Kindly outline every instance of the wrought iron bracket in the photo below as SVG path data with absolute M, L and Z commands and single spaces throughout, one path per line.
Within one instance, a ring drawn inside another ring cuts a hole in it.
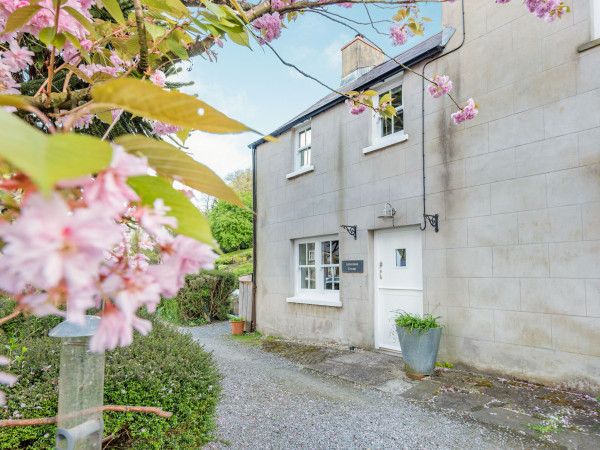
M 421 229 L 422 231 L 425 230 L 425 229 L 427 225 L 427 221 L 429 221 L 430 225 L 434 228 L 436 233 L 439 232 L 439 223 L 438 218 L 439 220 L 439 216 L 438 214 L 432 215 L 425 214 L 423 215 L 424 219 L 424 225 Z
M 354 237 L 355 241 L 357 238 L 357 227 L 356 225 L 352 226 L 348 225 L 341 225 L 341 228 L 344 228 L 350 235 Z

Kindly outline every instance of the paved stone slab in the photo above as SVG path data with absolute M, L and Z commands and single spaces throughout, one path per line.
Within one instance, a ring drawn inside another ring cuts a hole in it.
M 596 434 L 590 434 L 580 433 L 568 430 L 557 433 L 552 433 L 551 438 L 554 441 L 559 444 L 569 448 L 582 449 L 600 449 L 600 435 Z
M 478 394 L 469 394 L 457 392 L 442 392 L 435 397 L 434 402 L 436 406 L 447 409 L 451 409 L 457 411 L 471 411 L 476 408 L 480 408 L 484 405 L 492 400 L 492 398 L 486 395 Z
M 521 430 L 526 431 L 531 430 L 530 425 L 540 425 L 541 421 L 538 419 L 528 415 L 519 413 L 501 408 L 486 408 L 472 413 L 473 417 L 478 420 L 490 424 L 505 427 L 515 430 Z
M 404 398 L 419 401 L 426 401 L 430 399 L 439 388 L 439 385 L 426 382 L 420 382 L 419 384 L 409 390 L 400 395 Z

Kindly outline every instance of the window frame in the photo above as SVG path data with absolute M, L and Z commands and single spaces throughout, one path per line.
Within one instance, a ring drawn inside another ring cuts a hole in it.
M 404 101 L 403 72 L 384 82 L 374 86 L 371 88 L 379 94 L 372 97 L 373 104 L 379 104 L 379 99 L 387 93 L 398 87 L 402 87 L 402 101 L 400 106 L 396 110 L 402 113 L 403 121 L 403 125 L 402 129 L 385 136 L 383 136 L 382 124 L 384 119 L 377 113 L 372 113 L 371 131 L 370 135 L 371 137 L 369 146 L 363 149 L 363 153 L 366 154 L 407 140 L 408 136 L 405 129 Z
M 296 129 L 294 135 L 294 170 L 299 171 L 303 169 L 310 168 L 312 165 L 312 126 L 311 122 L 307 122 L 309 123 L 304 124 Z M 300 141 L 302 132 L 306 136 L 306 132 L 309 132 L 310 142 L 308 145 L 301 146 Z M 302 164 L 302 151 L 308 151 L 309 153 L 308 160 L 306 164 Z
M 293 241 L 293 249 L 292 254 L 293 262 L 292 266 L 293 296 L 287 299 L 287 303 L 300 303 L 327 306 L 341 307 L 340 297 L 341 275 L 341 257 L 339 252 L 341 243 L 339 235 L 325 235 L 308 238 L 297 239 Z M 303 244 L 309 244 L 314 242 L 315 248 L 315 256 L 314 265 L 315 275 L 315 289 L 310 289 L 302 288 L 302 268 L 310 267 L 300 263 L 300 246 Z M 338 264 L 328 263 L 323 262 L 322 244 L 328 241 L 338 241 Z M 338 290 L 325 289 L 325 270 L 330 267 L 338 267 Z

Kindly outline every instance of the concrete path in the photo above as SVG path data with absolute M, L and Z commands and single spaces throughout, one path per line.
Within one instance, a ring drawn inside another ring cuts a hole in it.
M 397 365 L 381 359 L 379 354 L 367 351 L 352 362 L 354 356 L 335 348 L 325 349 L 303 345 L 287 345 L 279 341 L 261 339 L 235 340 L 231 337 L 228 322 L 183 329 L 189 332 L 209 351 L 213 351 L 223 376 L 224 397 L 218 409 L 217 438 L 208 448 L 257 449 L 367 449 L 428 448 L 549 448 L 549 444 L 482 424 L 462 415 L 433 409 L 396 394 L 409 391 L 418 385 L 407 383 L 399 376 L 394 383 L 386 376 L 380 376 L 377 382 L 384 390 L 368 386 L 377 376 L 397 369 Z M 346 381 L 344 373 L 327 375 L 327 368 L 334 372 L 343 365 L 331 360 L 349 356 L 351 360 L 344 363 L 357 366 L 353 372 L 360 373 L 366 366 L 363 383 L 356 380 Z

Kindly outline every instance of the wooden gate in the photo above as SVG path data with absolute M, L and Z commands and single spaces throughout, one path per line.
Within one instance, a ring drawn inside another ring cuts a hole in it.
M 252 320 L 253 316 L 252 305 L 252 275 L 245 275 L 240 277 L 239 278 L 239 315 L 245 319 L 245 323 L 244 332 L 251 332 L 252 328 Z

